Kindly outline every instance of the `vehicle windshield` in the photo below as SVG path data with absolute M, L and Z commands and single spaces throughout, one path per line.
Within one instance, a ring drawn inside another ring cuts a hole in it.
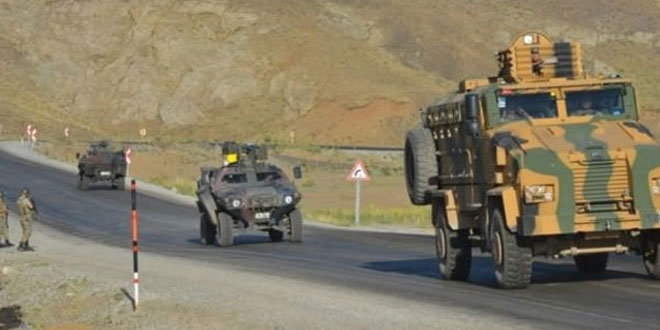
M 229 174 L 225 174 L 220 181 L 232 184 L 243 183 L 247 182 L 247 178 L 246 174 L 242 174 L 230 173 Z
M 498 105 L 500 112 L 500 122 L 508 122 L 525 119 L 555 118 L 558 116 L 556 102 L 555 98 L 550 92 L 542 93 L 516 94 L 506 94 L 504 90 L 498 97 Z
M 264 181 L 268 182 L 277 180 L 281 178 L 281 176 L 278 172 L 274 171 L 267 171 L 265 172 L 259 172 L 256 174 L 258 182 Z
M 625 111 L 623 105 L 622 89 L 618 88 L 610 88 L 612 89 L 581 91 L 567 91 L 565 94 L 566 98 L 567 116 L 585 116 L 596 115 L 619 116 L 624 115 Z

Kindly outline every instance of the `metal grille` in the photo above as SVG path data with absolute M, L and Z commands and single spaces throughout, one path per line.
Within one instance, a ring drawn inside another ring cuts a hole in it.
M 590 204 L 602 202 L 613 202 L 630 200 L 630 188 L 628 170 L 626 162 L 620 160 L 618 161 L 605 161 L 577 162 L 573 164 L 575 200 L 576 204 Z
M 261 194 L 263 195 L 258 195 L 251 197 L 249 203 L 249 207 L 254 208 L 268 208 L 272 207 L 277 204 L 277 197 L 276 195 L 266 194 Z

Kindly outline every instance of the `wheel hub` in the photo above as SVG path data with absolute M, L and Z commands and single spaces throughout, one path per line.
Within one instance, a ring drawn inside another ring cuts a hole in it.
M 437 254 L 439 259 L 444 260 L 446 257 L 446 236 L 444 230 L 440 229 L 441 228 L 436 228 L 436 244 Z
M 501 236 L 499 232 L 495 232 L 494 237 L 493 251 L 492 252 L 495 263 L 499 266 L 502 265 L 503 261 L 503 257 L 502 252 L 503 249 L 502 244 L 502 240 Z

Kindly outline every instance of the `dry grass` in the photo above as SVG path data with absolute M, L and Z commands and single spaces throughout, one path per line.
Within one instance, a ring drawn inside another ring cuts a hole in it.
M 371 205 L 360 210 L 360 226 L 393 227 L 428 228 L 432 228 L 430 217 L 430 208 L 426 207 L 411 208 L 380 208 Z M 355 213 L 354 209 L 313 209 L 305 213 L 306 217 L 314 220 L 333 224 L 341 226 L 355 226 Z

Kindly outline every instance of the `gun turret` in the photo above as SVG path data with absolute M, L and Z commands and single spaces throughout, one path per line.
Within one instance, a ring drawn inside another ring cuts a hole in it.
M 223 158 L 226 164 L 230 166 L 234 165 L 250 163 L 250 164 L 254 164 L 268 160 L 268 149 L 266 145 L 262 144 L 244 144 L 242 145 L 232 141 L 228 142 L 223 142 L 222 148 Z
M 584 76 L 582 61 L 581 46 L 580 42 L 560 42 L 554 43 L 547 35 L 537 32 L 529 32 L 518 35 L 506 50 L 497 53 L 500 70 L 498 76 L 510 83 L 516 83 L 536 81 L 544 81 L 554 77 L 579 78 Z

